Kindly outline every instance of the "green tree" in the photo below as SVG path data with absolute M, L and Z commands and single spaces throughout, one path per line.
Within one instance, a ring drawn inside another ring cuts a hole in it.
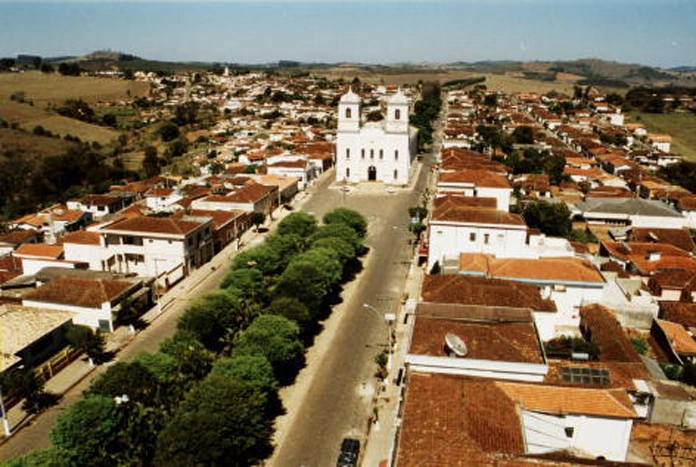
M 342 265 L 344 265 L 349 261 L 355 258 L 357 254 L 355 246 L 341 238 L 328 236 L 328 237 L 314 239 L 310 245 L 311 248 L 327 248 L 332 250 L 337 253 L 339 259 Z
M 367 222 L 361 214 L 355 211 L 345 208 L 337 208 L 325 214 L 322 219 L 323 223 L 329 225 L 337 223 L 343 224 L 351 228 L 358 236 L 361 240 L 365 237 L 367 232 Z
M 29 452 L 28 454 L 7 461 L 3 463 L 3 467 L 72 467 L 73 465 L 70 460 L 70 456 L 62 450 L 52 446 L 51 448 Z
M 264 313 L 269 314 L 282 316 L 297 323 L 302 327 L 312 319 L 317 314 L 312 312 L 300 301 L 293 297 L 276 297 L 266 309 Z
M 326 281 L 321 267 L 310 261 L 301 261 L 293 260 L 281 275 L 279 279 L 274 292 L 277 297 L 281 296 L 297 298 L 310 310 L 318 310 L 328 292 Z
M 233 337 L 250 323 L 254 313 L 250 308 L 246 307 L 236 298 L 223 289 L 208 293 L 193 303 L 180 318 L 178 324 L 178 329 L 191 332 L 207 349 L 219 353 L 223 348 L 229 337 Z
M 157 131 L 163 141 L 166 142 L 172 141 L 179 137 L 180 133 L 179 129 L 177 125 L 171 122 L 167 122 L 160 127 Z
M 312 216 L 303 212 L 294 212 L 281 221 L 278 225 L 277 232 L 281 235 L 293 234 L 302 237 L 309 237 L 316 231 L 317 225 L 316 219 Z
M 142 312 L 137 305 L 132 299 L 128 298 L 121 302 L 120 306 L 116 314 L 116 323 L 120 326 L 132 326 L 136 328 L 142 328 L 145 324 L 141 317 L 142 316 Z
M 219 375 L 240 381 L 247 384 L 265 394 L 271 394 L 278 390 L 278 384 L 273 372 L 273 368 L 269 361 L 263 356 L 259 355 L 238 355 L 218 360 L 211 369 L 211 375 Z
M 519 126 L 511 133 L 511 138 L 514 143 L 521 144 L 534 144 L 534 133 L 533 129 L 529 126 L 522 125 L 524 126 Z
M 132 401 L 136 401 L 148 406 L 152 406 L 156 403 L 159 390 L 159 385 L 156 379 L 145 366 L 137 362 L 117 362 L 112 366 L 93 383 L 89 390 L 90 393 L 112 398 L 118 396 L 127 395 Z
M 209 371 L 212 364 L 213 358 L 210 352 L 199 342 L 194 334 L 188 331 L 179 330 L 171 337 L 164 340 L 160 345 L 160 351 L 175 358 L 177 365 L 177 379 L 185 383 L 189 383 L 203 378 Z
M 113 398 L 97 395 L 88 395 L 70 406 L 60 414 L 54 427 L 50 434 L 51 440 L 56 447 L 64 452 L 69 457 L 71 465 L 109 466 L 115 465 L 113 460 L 119 449 L 118 437 L 121 418 L 117 406 Z
M 133 362 L 139 364 L 146 368 L 149 373 L 153 376 L 158 383 L 163 384 L 167 384 L 175 380 L 177 371 L 177 360 L 172 356 L 162 352 L 144 352 L 137 355 Z
M 271 422 L 265 418 L 267 397 L 257 389 L 236 379 L 217 374 L 211 375 L 192 390 L 160 434 L 157 443 L 156 466 L 177 467 L 222 465 L 236 467 L 255 465 L 270 454 Z
M 277 379 L 282 382 L 290 382 L 302 364 L 304 348 L 299 338 L 299 325 L 281 316 L 273 315 L 260 315 L 252 323 L 240 336 L 235 343 L 232 355 L 260 355 L 266 357 L 273 367 Z
M 250 223 L 255 226 L 256 231 L 258 232 L 259 226 L 263 224 L 265 222 L 266 216 L 264 213 L 255 211 L 251 213 L 250 218 Z
M 550 203 L 543 201 L 535 201 L 527 204 L 522 213 L 525 221 L 529 227 L 541 230 L 546 235 L 567 237 L 572 230 L 571 215 L 565 203 Z
M 250 300 L 254 302 L 261 303 L 265 301 L 267 294 L 266 286 L 263 273 L 259 269 L 251 268 L 245 268 L 243 269 L 233 269 L 226 275 L 221 284 L 221 287 L 230 291 L 233 295 L 243 299 Z
M 105 345 L 104 338 L 98 330 L 96 333 L 89 327 L 80 325 L 72 325 L 66 333 L 66 339 L 71 346 L 77 350 L 84 352 L 94 363 L 102 363 L 107 357 L 105 350 Z
M 309 245 L 313 245 L 320 240 L 325 239 L 339 239 L 351 246 L 356 255 L 362 252 L 363 246 L 361 239 L 352 228 L 342 223 L 334 223 L 331 224 L 320 226 L 313 235 L 309 238 L 308 243 Z
M 152 146 L 147 146 L 145 149 L 142 164 L 144 170 L 147 178 L 153 177 L 159 175 L 161 170 L 160 160 L 156 148 Z

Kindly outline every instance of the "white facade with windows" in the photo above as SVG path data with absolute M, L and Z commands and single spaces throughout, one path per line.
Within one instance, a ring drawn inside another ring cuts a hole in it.
M 401 185 L 409 184 L 411 166 L 416 154 L 416 130 L 409 126 L 409 101 L 400 91 L 387 99 L 386 119 L 379 122 L 368 122 L 361 126 L 360 103 L 360 96 L 350 91 L 341 98 L 339 105 L 338 126 L 336 145 L 336 180 L 351 182 L 378 181 L 390 184 Z

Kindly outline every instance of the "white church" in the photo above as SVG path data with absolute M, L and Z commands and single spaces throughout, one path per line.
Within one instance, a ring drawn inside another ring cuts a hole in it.
M 339 103 L 339 109 L 336 148 L 336 182 L 354 182 L 377 181 L 395 185 L 408 185 L 413 160 L 416 155 L 416 138 L 417 130 L 409 125 L 409 99 L 400 91 L 386 99 L 386 118 L 378 122 L 367 122 L 361 125 L 361 98 L 351 90 L 342 96 Z

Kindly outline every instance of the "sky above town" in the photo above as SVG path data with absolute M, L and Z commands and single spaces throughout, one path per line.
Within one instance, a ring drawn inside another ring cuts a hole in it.
M 182 0 L 90 0 L 76 1 L 54 0 L 0 0 L 0 56 L 13 57 L 20 53 L 48 56 L 81 55 L 97 50 L 111 49 L 157 60 L 247 63 L 265 63 L 283 60 L 310 62 L 353 62 L 370 63 L 483 61 L 488 60 L 568 60 L 582 58 L 596 58 L 664 67 L 696 64 L 696 0 L 409 0 L 367 1 L 311 0 L 307 1 L 227 0 L 208 1 Z

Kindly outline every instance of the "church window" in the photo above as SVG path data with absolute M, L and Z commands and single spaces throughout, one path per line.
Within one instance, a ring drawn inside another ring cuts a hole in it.
M 361 149 L 361 158 L 364 159 L 365 157 L 365 149 L 363 149 L 365 148 Z
M 395 168 L 394 173 L 394 179 L 396 180 L 398 177 L 398 172 Z
M 374 159 L 374 149 L 370 149 L 370 158 L 373 159 Z
M 399 120 L 401 116 L 401 114 L 400 109 L 395 109 L 394 118 L 397 120 Z
M 345 115 L 346 118 L 352 118 L 352 109 L 350 108 L 346 108 Z
M 350 148 L 346 148 L 346 159 L 350 159 Z
M 346 168 L 346 178 L 349 178 L 350 176 L 350 168 Z
M 399 156 L 399 151 L 397 150 L 396 149 L 394 153 L 395 157 L 395 160 L 398 160 Z
M 382 159 L 383 159 L 383 151 L 381 148 L 379 151 L 379 158 Z

